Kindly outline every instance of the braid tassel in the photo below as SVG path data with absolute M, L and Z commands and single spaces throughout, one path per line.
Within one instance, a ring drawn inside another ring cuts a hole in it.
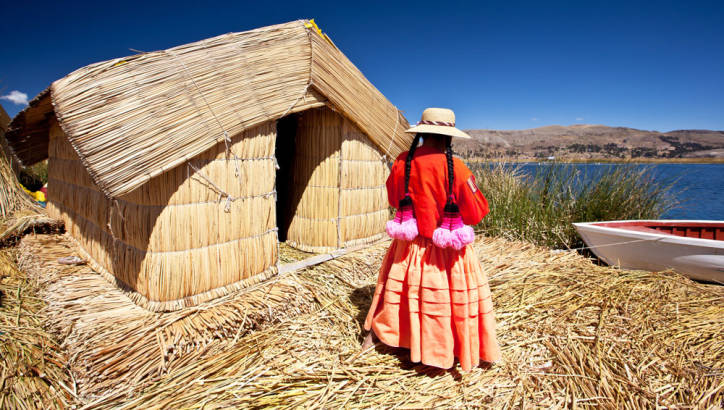
M 460 215 L 458 206 L 454 203 L 448 203 L 445 207 L 443 215 L 443 220 L 441 224 L 433 233 L 432 239 L 434 244 L 441 248 L 452 248 L 459 250 L 463 248 L 474 241 L 475 236 L 472 227 L 464 224 Z
M 401 200 L 394 219 L 386 223 L 386 231 L 391 238 L 409 241 L 414 240 L 419 234 L 416 218 L 415 220 L 411 197 L 407 196 Z
M 474 241 L 475 236 L 472 227 L 468 226 L 464 224 L 458 206 L 454 201 L 452 193 L 454 178 L 454 173 L 452 151 L 451 145 L 449 143 L 446 151 L 448 167 L 449 197 L 443 211 L 443 219 L 441 224 L 433 233 L 433 243 L 440 248 L 453 248 L 459 251 Z
M 409 194 L 409 184 L 411 165 L 412 159 L 420 139 L 420 134 L 416 134 L 406 159 L 405 166 L 405 182 L 404 180 L 405 197 L 399 203 L 394 219 L 386 223 L 386 231 L 389 236 L 394 239 L 398 239 L 408 241 L 414 240 L 419 234 L 417 222 L 414 216 L 413 202 Z

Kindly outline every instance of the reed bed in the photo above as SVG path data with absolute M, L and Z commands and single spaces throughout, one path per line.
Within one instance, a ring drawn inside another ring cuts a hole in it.
M 533 174 L 526 174 L 519 164 L 509 164 L 501 162 L 468 163 L 475 175 L 478 185 L 490 203 L 491 213 L 476 227 L 492 236 L 524 240 L 543 246 L 562 249 L 579 248 L 585 246 L 571 223 L 607 220 L 640 219 L 659 219 L 662 214 L 676 206 L 677 202 L 672 193 L 673 181 L 662 181 L 655 179 L 652 168 L 634 164 L 613 165 L 591 173 L 579 171 L 574 164 L 554 163 L 539 166 Z
M 61 337 L 79 390 L 78 404 L 94 408 L 229 407 L 295 406 L 337 408 L 384 407 L 527 407 L 531 406 L 629 408 L 678 407 L 717 408 L 724 398 L 724 287 L 695 283 L 675 273 L 627 271 L 597 266 L 575 252 L 553 251 L 526 243 L 495 238 L 481 238 L 473 245 L 491 282 L 504 360 L 490 367 L 482 366 L 466 374 L 409 363 L 407 351 L 379 345 L 367 352 L 360 352 L 361 325 L 370 303 L 377 272 L 386 243 L 285 276 L 234 297 L 184 311 L 156 315 L 135 306 L 86 267 L 52 267 L 48 260 L 73 250 L 61 236 L 40 236 L 24 238 L 21 261 L 32 277 L 42 274 L 50 330 Z M 239 304 L 257 304 L 239 309 Z
M 298 262 L 313 256 L 315 255 L 313 253 L 305 252 L 291 246 L 283 242 L 279 243 L 279 263 L 284 264 Z
M 42 284 L 42 296 L 48 305 L 46 309 L 48 317 L 45 326 L 61 338 L 63 347 L 71 359 L 69 365 L 73 372 L 79 394 L 90 400 L 112 395 L 117 398 L 127 397 L 171 369 L 197 359 L 197 355 L 220 344 L 240 339 L 254 329 L 311 311 L 318 302 L 316 288 L 332 285 L 326 282 L 332 278 L 329 274 L 300 277 L 292 272 L 234 293 L 214 299 L 197 307 L 164 313 L 155 313 L 139 307 L 117 287 L 107 281 L 86 265 L 74 266 L 61 265 L 56 262 L 59 257 L 81 254 L 80 249 L 67 235 L 33 235 L 24 237 L 19 247 L 19 265 L 34 279 Z M 370 266 L 375 261 L 362 258 L 346 258 L 352 265 Z M 366 270 L 357 269 L 347 273 L 351 276 L 359 275 Z M 379 246 L 375 258 L 382 252 L 383 246 Z

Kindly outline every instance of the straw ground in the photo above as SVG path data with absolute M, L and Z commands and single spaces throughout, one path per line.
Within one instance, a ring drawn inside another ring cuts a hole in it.
M 382 346 L 361 354 L 362 321 L 370 302 L 376 276 L 386 243 L 292 274 L 283 275 L 266 284 L 195 308 L 163 314 L 147 312 L 134 305 L 117 290 L 85 267 L 62 267 L 51 261 L 74 252 L 73 246 L 61 236 L 41 235 L 23 238 L 20 261 L 38 288 L 46 306 L 47 327 L 58 340 L 68 358 L 78 404 L 96 407 L 155 407 L 253 406 L 357 407 L 520 406 L 622 407 L 687 406 L 711 408 L 721 405 L 724 394 L 724 288 L 692 282 L 676 274 L 625 271 L 597 266 L 575 253 L 554 251 L 519 242 L 482 237 L 474 246 L 492 283 L 504 359 L 499 363 L 463 374 L 410 363 L 406 351 Z
M 41 311 L 45 304 L 37 295 L 37 287 L 28 279 L 27 275 L 18 270 L 14 261 L 15 256 L 11 250 L 0 250 L 0 408 L 45 408 L 64 407 L 72 403 L 71 377 L 66 367 L 68 359 L 53 336 L 44 330 L 43 322 L 45 318 Z

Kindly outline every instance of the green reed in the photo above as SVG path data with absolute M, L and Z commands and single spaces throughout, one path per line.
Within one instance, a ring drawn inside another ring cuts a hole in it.
M 528 241 L 539 245 L 563 249 L 581 247 L 583 243 L 573 227 L 572 222 L 632 219 L 658 219 L 662 214 L 679 204 L 672 194 L 674 181 L 656 181 L 652 167 L 633 164 L 611 165 L 587 171 L 582 170 L 573 164 L 553 163 L 537 167 L 533 175 L 525 175 L 521 165 L 500 163 L 469 164 L 475 175 L 479 187 L 489 201 L 491 212 L 476 228 L 483 231 L 488 235 Z

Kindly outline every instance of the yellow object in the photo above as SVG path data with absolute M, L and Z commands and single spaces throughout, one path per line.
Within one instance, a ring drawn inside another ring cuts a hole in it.
M 306 24 L 305 22 L 305 27 L 313 30 L 321 37 L 327 40 L 330 44 L 336 48 L 338 48 L 336 46 L 328 36 L 324 33 L 323 33 L 314 20 L 315 19 L 310 19 Z
M 41 191 L 37 191 L 33 192 L 29 190 L 25 187 L 21 185 L 22 189 L 32 198 L 36 201 L 42 202 L 46 202 L 46 197 L 44 193 Z
M 324 36 L 320 28 L 319 28 L 314 20 L 315 19 L 310 19 L 306 24 L 305 22 L 305 27 L 312 29 L 317 32 L 319 36 L 324 38 Z

